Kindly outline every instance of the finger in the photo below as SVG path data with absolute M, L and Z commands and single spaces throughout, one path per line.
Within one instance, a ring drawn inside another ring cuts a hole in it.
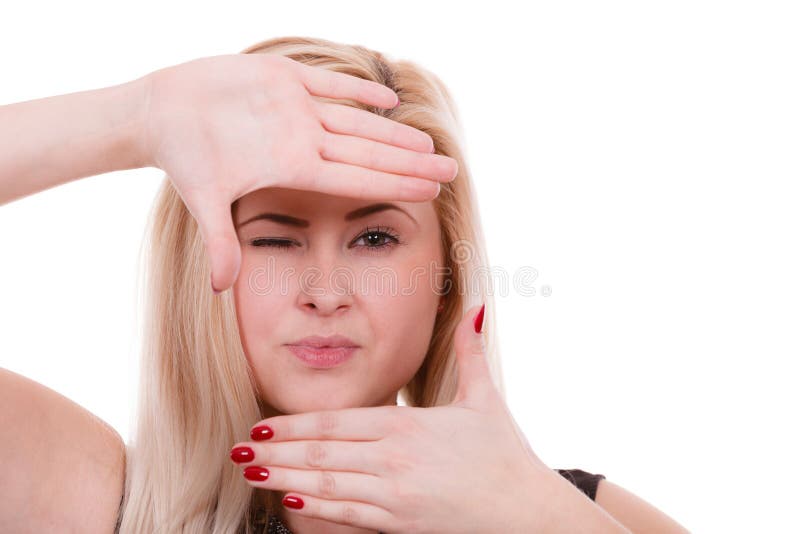
M 384 480 L 377 476 L 361 473 L 295 469 L 278 466 L 258 464 L 242 468 L 242 474 L 247 483 L 255 487 L 278 491 L 292 491 L 322 499 L 335 500 L 353 500 L 371 504 L 384 508 L 390 506 L 389 499 L 391 494 Z
M 496 393 L 495 386 L 492 380 L 487 358 L 484 336 L 485 326 L 480 331 L 476 333 L 476 319 L 481 322 L 484 309 L 482 305 L 471 307 L 465 314 L 457 326 L 454 336 L 454 349 L 456 356 L 458 371 L 458 385 L 454 403 L 465 401 L 478 407 L 484 407 L 487 396 Z
M 320 154 L 325 160 L 356 165 L 374 170 L 446 182 L 454 180 L 458 170 L 457 162 L 452 158 L 443 155 L 423 153 L 398 147 L 353 136 L 339 134 L 326 131 L 321 142 Z
M 433 138 L 422 131 L 407 125 L 355 107 L 325 102 L 313 101 L 318 110 L 318 116 L 326 130 L 336 133 L 355 136 L 405 148 L 419 152 L 430 153 L 434 152 L 435 148 Z
M 364 407 L 321 411 L 277 416 L 262 420 L 251 429 L 251 437 L 256 435 L 255 428 L 266 426 L 273 430 L 269 442 L 303 440 L 321 440 L 375 441 L 384 438 L 391 432 L 398 417 L 405 417 L 405 410 L 412 409 L 404 406 L 380 406 L 376 407 Z
M 364 199 L 389 200 L 416 202 L 432 200 L 438 196 L 441 186 L 439 182 L 422 178 L 418 178 L 379 171 L 345 163 L 329 161 L 322 159 L 318 164 L 314 175 L 315 179 L 314 190 L 333 195 Z
M 404 530 L 392 526 L 397 522 L 392 513 L 378 506 L 356 501 L 336 501 L 322 499 L 293 491 L 283 498 L 284 507 L 292 513 L 342 524 L 382 532 L 394 531 L 399 532 Z M 300 503 L 302 507 L 296 508 L 286 503 Z
M 233 445 L 231 458 L 234 459 L 233 452 L 240 448 L 249 448 L 254 453 L 247 456 L 245 461 L 234 460 L 243 467 L 249 465 L 265 465 L 301 469 L 309 469 L 343 471 L 379 475 L 386 472 L 381 467 L 382 461 L 374 441 L 306 440 L 308 441 L 261 442 L 244 442 Z
M 306 89 L 313 95 L 338 99 L 351 99 L 371 105 L 388 109 L 395 107 L 399 102 L 399 98 L 395 92 L 386 86 L 379 83 L 343 73 L 330 70 L 325 68 L 308 65 L 301 62 L 292 60 Z
M 205 191 L 201 194 L 195 194 L 187 200 L 187 207 L 196 220 L 205 245 L 211 266 L 211 279 L 212 289 L 218 292 L 224 291 L 233 285 L 239 272 L 241 261 L 241 249 L 232 219 L 230 203 L 219 195 L 209 191 Z

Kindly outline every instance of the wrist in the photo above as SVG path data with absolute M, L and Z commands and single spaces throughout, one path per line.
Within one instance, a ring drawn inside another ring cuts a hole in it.
M 519 524 L 525 526 L 524 532 L 550 533 L 593 532 L 600 534 L 630 534 L 630 531 L 617 521 L 601 507 L 556 471 L 545 466 L 537 466 L 532 475 L 527 478 L 529 482 L 519 513 L 527 517 L 520 516 Z
M 112 119 L 122 132 L 124 149 L 117 166 L 121 169 L 155 167 L 148 144 L 147 129 L 151 80 L 150 75 L 146 75 L 129 82 L 109 88 L 117 93 L 117 99 L 115 104 L 116 116 Z

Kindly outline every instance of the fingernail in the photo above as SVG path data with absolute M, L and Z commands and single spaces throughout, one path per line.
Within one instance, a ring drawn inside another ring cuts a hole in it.
M 253 481 L 266 481 L 269 477 L 269 472 L 267 468 L 259 466 L 251 466 L 244 469 L 243 474 L 246 479 Z
M 252 461 L 254 458 L 254 454 L 253 450 L 249 447 L 234 447 L 230 453 L 230 457 L 234 462 L 238 463 L 242 463 Z
M 474 320 L 474 327 L 476 333 L 481 333 L 482 326 L 484 315 L 485 304 L 484 303 L 476 316 Z
M 296 509 L 300 509 L 304 506 L 304 502 L 300 497 L 294 496 L 286 496 L 282 501 L 285 506 Z
M 273 430 L 269 426 L 263 425 L 261 426 L 257 426 L 252 429 L 250 433 L 251 439 L 255 441 L 261 441 L 270 439 L 274 434 Z

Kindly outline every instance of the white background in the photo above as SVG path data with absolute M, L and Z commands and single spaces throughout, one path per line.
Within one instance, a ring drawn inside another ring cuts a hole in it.
M 536 452 L 550 466 L 602 473 L 697 532 L 798 532 L 797 388 L 800 316 L 798 175 L 800 21 L 793 2 L 719 1 L 493 2 L 474 8 L 452 2 L 301 2 L 130 3 L 84 2 L 5 2 L 0 23 L 2 59 L 1 104 L 114 85 L 162 67 L 205 56 L 237 52 L 262 39 L 284 35 L 315 36 L 369 47 L 416 62 L 441 76 L 456 98 L 466 135 L 468 161 L 477 184 L 492 264 L 509 272 L 530 265 L 540 274 L 533 286 L 551 285 L 552 296 L 497 295 L 509 405 Z M 138 330 L 135 288 L 137 255 L 147 213 L 163 172 L 147 169 L 110 173 L 81 180 L 0 206 L 0 365 L 45 384 L 104 418 L 128 440 L 136 399 Z M 1 429 L 3 439 L 11 439 L 14 429 Z

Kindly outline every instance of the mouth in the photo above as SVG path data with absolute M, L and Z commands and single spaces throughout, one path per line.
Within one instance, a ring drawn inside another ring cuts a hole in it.
M 288 344 L 288 348 L 305 366 L 317 369 L 327 369 L 339 366 L 352 358 L 353 354 L 360 347 L 350 346 L 326 347 L 319 347 L 303 345 Z
M 299 346 L 319 348 L 357 348 L 360 346 L 348 338 L 344 336 L 336 334 L 337 335 L 325 336 L 311 336 L 289 343 L 288 346 Z

